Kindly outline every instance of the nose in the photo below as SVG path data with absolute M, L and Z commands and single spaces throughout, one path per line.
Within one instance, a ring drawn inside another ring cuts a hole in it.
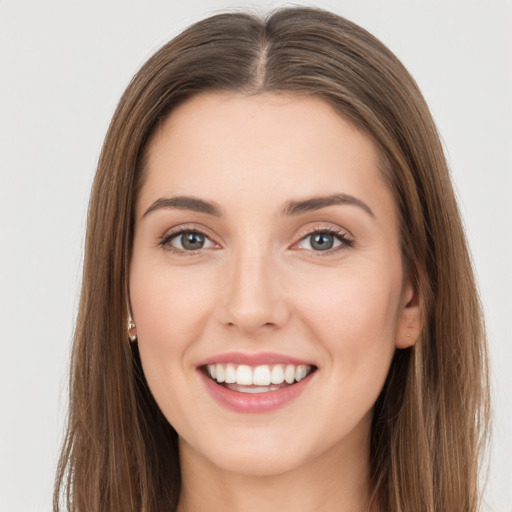
M 230 328 L 235 328 L 247 335 L 253 335 L 264 330 L 272 330 L 283 326 L 287 321 L 290 315 L 290 309 L 283 292 L 282 277 L 279 272 L 278 266 L 269 253 L 263 248 L 235 255 L 229 265 L 224 286 L 222 310 L 222 322 Z

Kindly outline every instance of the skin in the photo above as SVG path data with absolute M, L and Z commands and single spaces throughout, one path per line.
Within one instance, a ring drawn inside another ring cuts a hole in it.
M 320 99 L 266 93 L 248 97 L 231 93 L 204 93 L 177 107 L 150 141 L 144 183 L 137 201 L 135 234 L 130 273 L 130 298 L 144 372 L 156 402 L 179 434 L 183 482 L 179 511 L 227 510 L 232 511 L 360 511 L 368 498 L 368 447 L 372 408 L 382 388 L 395 350 L 414 344 L 421 326 L 419 300 L 411 284 L 404 276 L 400 251 L 397 214 L 393 198 L 380 173 L 377 149 L 372 141 Z M 206 358 L 232 351 L 249 353 L 276 352 L 311 361 L 318 369 L 301 395 L 283 407 L 263 414 L 244 414 L 224 409 L 206 391 L 196 366 Z M 355 204 L 333 205 L 295 215 L 281 214 L 286 202 L 334 194 L 348 194 L 365 203 L 372 213 Z M 180 195 L 191 196 L 215 203 L 222 211 L 221 217 L 179 208 L 157 208 L 143 215 L 157 199 Z M 169 239 L 169 233 L 192 227 L 207 234 L 205 247 L 195 252 L 180 250 L 180 236 Z M 335 246 L 331 251 L 313 250 L 310 234 L 315 229 L 336 229 Z

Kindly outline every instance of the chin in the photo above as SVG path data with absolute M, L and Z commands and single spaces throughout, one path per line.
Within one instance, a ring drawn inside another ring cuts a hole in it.
M 201 458 L 206 460 L 212 465 L 226 472 L 261 477 L 278 475 L 292 471 L 304 464 L 314 451 L 314 446 L 309 446 L 304 436 L 295 436 L 286 429 L 267 428 L 249 428 L 241 425 L 240 428 L 231 429 L 220 434 L 214 430 L 210 430 L 210 435 L 203 434 L 200 439 L 192 439 L 188 442 L 180 437 L 180 451 L 187 451 L 187 455 L 194 453 Z
M 266 449 L 259 449 L 255 446 L 249 450 L 238 450 L 235 452 L 231 450 L 222 454 L 225 456 L 218 460 L 216 456 L 211 462 L 224 471 L 241 475 L 264 477 L 271 477 L 290 472 L 301 467 L 306 462 L 296 453 L 289 453 L 290 450 L 283 452 L 282 448 L 276 447 L 270 450 Z

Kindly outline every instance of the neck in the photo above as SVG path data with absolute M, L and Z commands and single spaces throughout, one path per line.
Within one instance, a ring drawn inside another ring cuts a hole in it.
M 180 456 L 182 468 L 182 491 L 177 512 L 204 512 L 213 510 L 235 512 L 256 512 L 264 511 L 295 512 L 330 512 L 334 510 L 341 512 L 376 512 L 376 509 L 368 509 L 369 493 L 369 457 L 368 442 L 345 444 L 333 448 L 304 465 L 279 474 L 263 475 L 240 474 L 220 468 L 205 458 L 180 438 Z M 361 452 L 361 446 L 365 446 L 365 453 Z

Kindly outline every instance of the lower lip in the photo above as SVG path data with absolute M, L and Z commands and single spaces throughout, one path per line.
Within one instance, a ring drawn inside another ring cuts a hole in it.
M 294 384 L 277 390 L 260 393 L 246 393 L 234 391 L 224 387 L 216 383 L 200 371 L 201 376 L 206 387 L 212 397 L 222 406 L 232 411 L 240 413 L 262 413 L 272 411 L 284 406 L 295 399 L 303 392 L 310 382 L 314 372 L 310 374 L 299 382 Z

